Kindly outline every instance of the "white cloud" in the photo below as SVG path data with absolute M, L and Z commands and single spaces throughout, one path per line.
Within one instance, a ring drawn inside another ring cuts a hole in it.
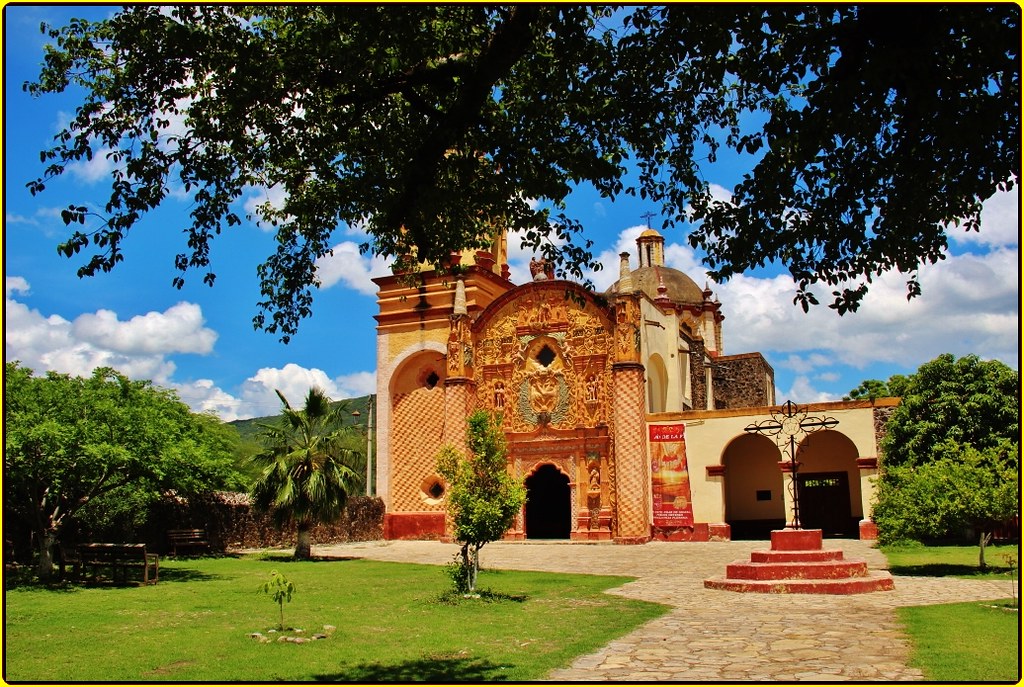
M 200 379 L 189 383 L 181 383 L 173 382 L 169 385 L 175 389 L 182 401 L 186 403 L 195 412 L 212 413 L 225 422 L 261 415 L 265 413 L 246 413 L 243 409 L 242 401 L 216 386 L 212 380 L 206 379 Z
M 630 268 L 636 270 L 638 266 L 636 252 L 636 238 L 645 230 L 649 228 L 645 225 L 634 225 L 621 231 L 613 247 L 605 250 L 598 254 L 595 258 L 602 264 L 603 270 L 596 272 L 589 272 L 585 274 L 592 282 L 596 291 L 603 292 L 619 279 L 620 254 L 627 251 L 630 255 Z
M 792 384 L 788 390 L 783 390 L 776 387 L 776 402 L 781 404 L 788 400 L 794 400 L 801 404 L 840 400 L 833 395 L 816 389 L 812 384 L 809 378 L 803 375 L 799 375 L 793 379 Z
M 47 317 L 8 297 L 5 301 L 5 361 L 17 360 L 37 373 L 51 370 L 81 376 L 89 376 L 95 367 L 109 366 L 132 378 L 153 380 L 162 384 L 174 373 L 175 365 L 161 354 L 130 355 L 103 349 L 76 339 L 73 334 L 73 323 L 57 315 Z
M 273 415 L 280 411 L 281 404 L 274 390 L 279 390 L 292 406 L 300 406 L 311 388 L 315 386 L 324 390 L 328 397 L 337 400 L 376 393 L 376 377 L 374 372 L 358 372 L 331 379 L 322 369 L 303 367 L 294 363 L 288 363 L 282 368 L 261 368 L 243 383 L 235 410 L 239 417 L 248 417 Z
M 167 383 L 177 367 L 167 356 L 173 353 L 189 352 L 204 354 L 210 352 L 217 337 L 216 333 L 205 327 L 199 305 L 180 303 L 161 313 L 151 312 L 122 323 L 113 312 L 105 310 L 84 314 L 70 321 L 58 315 L 47 316 L 17 300 L 17 295 L 30 293 L 30 285 L 23 277 L 9 275 L 5 280 L 5 361 L 18 360 L 38 373 L 50 370 L 82 376 L 88 376 L 96 367 L 109 366 L 132 378 L 153 380 L 157 384 Z
M 259 218 L 260 214 L 259 210 L 262 205 L 267 204 L 274 209 L 279 210 L 284 207 L 285 202 L 287 195 L 283 185 L 276 185 L 268 189 L 267 187 L 254 188 L 251 195 L 246 198 L 243 205 L 245 212 L 255 218 Z M 260 230 L 269 233 L 274 231 L 274 227 L 269 223 L 265 222 L 261 222 L 259 226 Z
M 66 170 L 79 181 L 88 184 L 94 184 L 108 177 L 115 167 L 115 163 L 108 155 L 113 151 L 108 148 L 103 148 L 94 152 L 91 159 L 72 162 L 66 166 Z
M 961 227 L 947 229 L 947 234 L 954 243 L 962 245 L 976 245 L 986 247 L 1014 247 L 1019 245 L 1020 226 L 1018 190 L 1004 192 L 998 192 L 985 201 L 982 212 L 980 232 L 966 231 Z
M 1016 250 L 999 250 L 983 255 L 951 256 L 938 264 L 922 268 L 920 278 L 923 295 L 907 301 L 904 274 L 887 274 L 875 280 L 858 311 L 840 317 L 826 305 L 831 299 L 823 288 L 816 291 L 822 304 L 805 313 L 791 302 L 796 288 L 786 275 L 768 279 L 740 276 L 717 288 L 727 318 L 723 324 L 726 352 L 756 350 L 792 353 L 823 351 L 830 360 L 823 360 L 820 356 L 803 359 L 805 366 L 797 366 L 793 355 L 785 363 L 799 373 L 838 362 L 861 369 L 873 362 L 886 362 L 915 367 L 945 351 L 960 355 L 973 353 L 1017 366 L 1019 320 L 1017 313 L 1019 257 Z
M 815 353 L 805 357 L 799 356 L 794 354 L 777 364 L 781 367 L 790 369 L 799 374 L 805 374 L 821 367 L 826 367 L 833 362 L 831 358 L 822 354 Z
M 828 385 L 843 379 L 836 368 L 845 366 L 859 371 L 879 362 L 912 370 L 945 351 L 958 356 L 974 353 L 986 359 L 997 359 L 1014 368 L 1019 365 L 1019 255 L 1016 245 L 1017 226 L 1016 203 L 1005 194 L 986 203 L 983 221 L 989 229 L 989 251 L 948 256 L 942 262 L 921 267 L 919 276 L 923 295 L 907 301 L 906 275 L 891 272 L 875 279 L 858 311 L 840 317 L 829 307 L 832 287 L 815 289 L 820 304 L 806 313 L 792 302 L 797 288 L 788 274 L 766 277 L 738 275 L 722 285 L 711 282 L 693 250 L 682 243 L 665 243 L 666 264 L 687 274 L 701 286 L 707 280 L 722 305 L 724 354 L 762 351 L 779 373 L 785 371 L 795 375 L 791 389 L 779 391 L 779 398 L 798 398 L 802 402 L 821 400 L 828 394 L 813 387 L 813 382 Z M 621 231 L 613 247 L 600 253 L 606 269 L 592 277 L 599 291 L 603 290 L 618 278 L 618 252 L 629 251 L 633 270 L 637 267 L 635 238 L 646 227 L 634 226 Z
M 173 383 L 174 387 L 185 402 L 198 412 L 212 412 L 225 421 L 277 415 L 282 405 L 274 390 L 280 390 L 293 407 L 301 406 L 310 388 L 316 386 L 324 389 L 329 397 L 336 400 L 358 397 L 376 393 L 376 372 L 358 372 L 331 378 L 324 371 L 317 368 L 305 368 L 292 362 L 281 368 L 261 368 L 243 383 L 237 396 L 217 387 L 212 380 L 202 379 L 189 383 Z
M 56 315 L 46 316 L 19 301 L 18 296 L 30 294 L 29 281 L 19 276 L 5 276 L 5 360 L 18 361 L 40 374 L 50 370 L 80 376 L 89 376 L 96 367 L 111 367 L 131 378 L 152 380 L 155 384 L 175 389 L 183 401 L 197 412 L 212 412 L 225 421 L 276 414 L 281 406 L 274 390 L 279 388 L 293 404 L 300 404 L 311 386 L 320 386 L 334 399 L 352 398 L 377 392 L 375 372 L 356 372 L 331 378 L 322 370 L 289 363 L 281 368 L 262 367 L 242 384 L 237 395 L 219 387 L 210 379 L 183 381 L 174 379 L 176 365 L 169 357 L 174 354 L 189 353 L 204 355 L 212 353 L 218 334 L 205 326 L 199 305 L 182 302 L 162 312 L 152 312 L 123 321 L 110 309 L 85 313 L 71 320 Z
M 370 279 L 377 277 L 384 276 L 390 273 L 388 263 L 380 256 L 361 255 L 357 243 L 346 241 L 334 246 L 331 254 L 316 261 L 317 275 L 321 282 L 321 288 L 328 288 L 340 282 L 349 288 L 366 295 L 376 295 L 377 287 Z
M 17 276 L 5 276 L 5 298 L 9 298 L 14 293 L 28 294 L 30 290 L 29 283 L 23 277 Z
M 20 224 L 24 224 L 32 226 L 38 225 L 38 221 L 34 218 L 18 214 L 6 213 L 4 219 L 5 225 Z
M 141 354 L 194 353 L 203 355 L 212 352 L 218 334 L 205 326 L 200 306 L 182 301 L 163 312 L 152 312 L 134 317 L 125 322 L 120 321 L 116 313 L 104 309 L 81 315 L 74 321 L 71 333 L 76 339 L 110 351 L 131 355 Z

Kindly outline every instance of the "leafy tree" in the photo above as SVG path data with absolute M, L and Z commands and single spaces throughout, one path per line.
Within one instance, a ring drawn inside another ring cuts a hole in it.
M 889 390 L 887 383 L 883 381 L 874 379 L 870 379 L 864 381 L 854 389 L 849 392 L 849 395 L 844 396 L 842 400 L 854 400 L 867 399 L 871 400 L 892 395 Z
M 979 567 L 986 568 L 985 547 L 990 541 L 993 528 L 1006 522 L 1019 512 L 1019 446 L 1012 446 L 1008 455 L 1002 455 L 995 448 L 982 452 L 968 446 L 960 457 L 946 457 L 918 466 L 901 466 L 890 469 L 879 485 L 878 502 L 873 512 L 881 543 L 886 544 L 908 539 L 939 538 L 968 529 L 976 531 L 979 537 Z
M 885 435 L 881 441 L 882 457 L 878 496 L 872 512 L 882 543 L 912 538 L 948 536 L 969 527 L 978 531 L 980 549 L 979 562 L 984 567 L 984 548 L 991 537 L 992 527 L 1007 520 L 1019 512 L 1018 486 L 1019 460 L 1019 374 L 999 361 L 984 361 L 974 354 L 958 359 L 948 353 L 922 365 L 914 375 L 898 378 L 893 386 L 902 398 L 887 423 Z
M 10 361 L 5 367 L 4 392 L 4 512 L 27 521 L 38 547 L 38 573 L 43 580 L 52 576 L 55 547 L 65 526 L 83 511 L 113 493 L 133 494 L 136 503 L 146 503 L 154 493 L 170 488 L 186 494 L 228 486 L 232 477 L 230 451 L 210 434 L 212 419 L 194 415 L 171 391 L 155 387 L 146 381 L 133 381 L 109 368 L 97 368 L 89 379 L 51 372 L 44 377 L 33 376 L 32 370 Z
M 958 359 L 951 354 L 943 354 L 919 368 L 916 373 L 907 377 L 899 391 L 902 400 L 889 419 L 881 445 L 885 466 L 919 465 L 948 456 L 958 457 L 966 446 L 982 451 L 999 447 L 1005 453 L 1009 443 L 1020 443 L 1020 397 L 1019 374 L 998 360 L 985 361 L 974 355 L 967 355 Z
M 84 88 L 82 103 L 52 147 L 40 154 L 46 169 L 28 188 L 36 194 L 74 162 L 106 154 L 114 163 L 109 201 L 101 208 L 71 203 L 62 218 L 77 228 L 58 249 L 67 256 L 93 249 L 79 275 L 108 271 L 123 259 L 122 243 L 142 216 L 177 187 L 192 195 L 185 250 L 175 257 L 178 287 L 192 268 L 214 283 L 209 244 L 222 230 L 240 224 L 241 198 L 253 187 L 279 188 L 286 196 L 283 206 L 261 205 L 257 219 L 276 228 L 278 247 L 258 268 L 263 290 L 253 325 L 288 338 L 312 309 L 317 260 L 330 253 L 333 231 L 342 223 L 366 228 L 364 251 L 443 266 L 454 249 L 487 248 L 496 226 L 524 229 L 526 244 L 554 262 L 560 274 L 578 276 L 594 262 L 578 221 L 563 211 L 574 186 L 587 183 L 608 199 L 631 193 L 660 206 L 665 229 L 692 221 L 689 242 L 704 251 L 713 278 L 724 279 L 772 260 L 788 266 L 804 309 L 817 302 L 809 287 L 827 283 L 839 314 L 858 307 L 873 277 L 891 269 L 908 274 L 908 298 L 920 292 L 915 271 L 944 257 L 947 226 L 979 228 L 981 202 L 1020 178 L 1020 7 L 1005 5 L 753 5 L 581 6 L 566 4 L 470 5 L 131 5 L 102 21 L 75 20 L 63 28 L 42 27 L 51 40 L 38 81 L 24 85 L 33 96 Z M 712 198 L 709 167 L 723 154 L 742 156 L 752 165 L 726 202 Z
M 338 518 L 358 476 L 346 462 L 355 459 L 355 451 L 342 445 L 351 428 L 344 424 L 348 415 L 346 403 L 333 404 L 322 389 L 314 387 L 308 393 L 302 408 L 293 408 L 281 392 L 276 392 L 283 405 L 281 422 L 263 424 L 262 438 L 266 449 L 253 457 L 254 463 L 260 467 L 260 472 L 251 489 L 253 504 L 258 510 L 269 511 L 278 527 L 294 525 L 297 531 L 297 541 L 294 555 L 295 559 L 309 559 L 311 555 L 310 529 L 316 524 L 332 522 Z
M 162 490 L 148 480 L 127 484 L 95 497 L 82 507 L 75 518 L 80 526 L 78 533 L 115 533 L 115 536 L 134 537 L 137 531 L 153 521 L 151 515 L 152 508 L 163 496 Z M 234 427 L 209 414 L 193 414 L 192 418 L 195 422 L 195 435 L 181 445 L 192 444 L 186 449 L 198 456 L 206 454 L 217 457 L 217 478 L 212 480 L 203 479 L 199 484 L 189 485 L 192 479 L 191 468 L 173 479 L 173 489 L 179 495 L 187 497 L 191 495 L 209 491 L 211 487 L 231 491 L 246 491 L 248 484 L 246 476 L 239 471 L 238 455 L 241 450 L 241 441 Z
M 457 591 L 474 592 L 479 568 L 479 551 L 487 543 L 499 539 L 509 529 L 526 500 L 526 491 L 523 485 L 512 478 L 508 471 L 507 448 L 499 416 L 493 418 L 487 411 L 479 410 L 469 416 L 466 436 L 469 455 L 463 455 L 450 445 L 443 447 L 438 457 L 437 470 L 447 483 L 446 501 L 449 516 L 452 522 L 454 539 L 461 544 L 461 560 L 456 569 L 455 580 Z

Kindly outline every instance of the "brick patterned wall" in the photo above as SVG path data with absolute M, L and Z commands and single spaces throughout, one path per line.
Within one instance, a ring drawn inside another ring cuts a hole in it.
M 421 497 L 421 486 L 424 480 L 435 473 L 437 455 L 444 442 L 445 417 L 444 388 L 440 384 L 431 388 L 421 387 L 402 393 L 396 393 L 393 398 L 391 437 L 391 512 L 425 511 L 440 510 L 440 505 L 428 506 Z
M 468 416 L 474 412 L 476 402 L 475 385 L 468 379 L 448 379 L 445 384 L 445 400 L 444 443 L 453 445 L 458 451 L 467 452 L 466 433 Z
M 650 536 L 649 497 L 650 486 L 647 451 L 644 394 L 644 374 L 642 366 L 617 364 L 613 369 L 613 415 L 615 426 L 615 487 L 617 494 L 617 523 L 616 540 L 647 540 Z

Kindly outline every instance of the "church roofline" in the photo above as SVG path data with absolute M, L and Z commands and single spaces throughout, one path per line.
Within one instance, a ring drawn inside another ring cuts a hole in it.
M 557 279 L 534 281 L 514 287 L 497 298 L 479 313 L 471 327 L 474 332 L 478 331 L 489 317 L 491 313 L 497 312 L 509 302 L 528 293 L 556 290 L 563 292 L 568 298 L 568 292 L 575 292 L 582 296 L 589 303 L 593 304 L 606 318 L 611 319 L 613 316 L 605 298 L 600 294 L 587 289 L 576 282 Z

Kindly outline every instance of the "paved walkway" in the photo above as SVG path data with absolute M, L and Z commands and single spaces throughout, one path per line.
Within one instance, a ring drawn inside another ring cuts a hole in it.
M 547 677 L 553 681 L 777 682 L 868 681 L 922 681 L 921 672 L 907 666 L 908 643 L 896 620 L 895 607 L 1005 598 L 1009 592 L 1009 581 L 973 581 L 950 578 L 895 577 L 895 590 L 847 596 L 748 594 L 704 589 L 703 579 L 723 575 L 726 563 L 748 558 L 751 550 L 769 548 L 769 542 L 676 543 L 654 542 L 640 546 L 571 543 L 497 542 L 487 545 L 480 554 L 483 568 L 562 571 L 632 576 L 637 579 L 609 592 L 670 605 L 673 610 Z M 446 564 L 458 550 L 454 544 L 413 541 L 389 541 L 314 547 L 317 555 L 353 556 L 378 560 Z M 852 540 L 826 540 L 824 548 L 841 548 L 846 558 L 867 560 L 870 569 L 885 569 L 884 555 L 864 542 Z

